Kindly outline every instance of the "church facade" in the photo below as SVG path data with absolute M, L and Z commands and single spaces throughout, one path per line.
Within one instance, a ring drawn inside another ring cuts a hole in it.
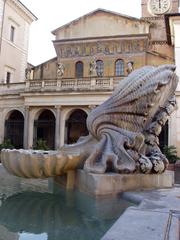
M 44 139 L 50 149 L 58 149 L 65 143 L 73 143 L 81 136 L 89 134 L 86 127 L 86 119 L 89 112 L 107 99 L 120 81 L 132 71 L 146 65 L 153 65 L 170 64 L 174 63 L 174 49 L 172 45 L 167 43 L 167 34 L 165 20 L 165 14 L 178 12 L 178 1 L 167 0 L 168 5 L 166 6 L 163 1 L 160 9 L 154 4 L 155 0 L 142 0 L 142 18 L 139 19 L 102 9 L 97 9 L 51 32 L 56 36 L 53 42 L 57 55 L 56 57 L 35 67 L 27 68 L 25 85 L 15 91 L 13 85 L 5 89 L 6 95 L 0 92 L 1 122 L 0 135 L 1 143 L 5 138 L 10 138 L 15 147 L 33 148 L 39 139 Z M 173 132 L 171 129 L 171 118 L 163 133 L 162 140 L 166 139 L 162 144 L 171 144 L 176 145 L 176 140 Z

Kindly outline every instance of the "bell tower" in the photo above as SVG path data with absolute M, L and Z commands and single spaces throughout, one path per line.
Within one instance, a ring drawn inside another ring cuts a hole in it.
M 153 17 L 159 17 L 165 15 L 163 14 L 172 13 L 178 13 L 179 9 L 179 0 L 141 0 L 141 4 L 142 18 Z
M 165 14 L 172 13 L 178 13 L 179 7 L 179 0 L 141 0 L 142 19 L 152 23 L 150 29 L 151 36 L 151 40 L 157 43 L 157 42 L 161 42 L 162 45 L 162 43 L 167 41 L 166 31 L 165 26 L 165 17 L 164 19 Z

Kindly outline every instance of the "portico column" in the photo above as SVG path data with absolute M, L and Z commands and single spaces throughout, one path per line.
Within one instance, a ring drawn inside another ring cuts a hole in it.
M 56 110 L 56 118 L 55 133 L 55 149 L 59 149 L 60 147 L 60 128 L 61 114 L 61 106 L 55 106 Z
M 28 132 L 28 149 L 32 149 L 33 148 L 34 140 L 34 121 L 33 108 L 29 109 L 29 117 Z
M 24 134 L 23 145 L 26 150 L 28 147 L 28 136 L 29 122 L 29 107 L 27 106 L 25 107 L 24 122 Z
M 3 116 L 3 110 L 4 109 L 0 108 L 0 144 L 3 142 L 4 138 L 5 124 L 5 120 Z

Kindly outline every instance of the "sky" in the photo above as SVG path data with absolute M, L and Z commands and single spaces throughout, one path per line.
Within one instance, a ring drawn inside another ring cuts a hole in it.
M 140 18 L 141 14 L 141 0 L 62 0 L 21 0 L 21 1 L 38 19 L 37 21 L 33 22 L 30 28 L 29 49 L 28 58 L 28 62 L 34 65 L 37 65 L 50 59 L 56 56 L 52 41 L 54 37 L 51 33 L 53 30 L 77 18 L 94 10 L 98 8 L 102 8 L 135 17 Z

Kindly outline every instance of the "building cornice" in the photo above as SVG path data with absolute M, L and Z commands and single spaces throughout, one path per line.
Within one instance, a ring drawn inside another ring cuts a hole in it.
M 72 92 L 71 90 L 67 91 L 53 91 L 53 96 L 57 96 L 61 97 L 68 96 L 95 96 L 99 95 L 97 96 L 103 95 L 101 96 L 108 95 L 111 93 L 112 93 L 112 89 L 103 90 L 103 92 L 100 88 L 100 90 L 86 91 L 88 90 L 76 91 Z M 34 98 L 46 96 L 47 97 L 52 97 L 52 91 L 45 91 L 47 92 L 37 91 L 36 92 L 32 91 L 24 92 L 26 91 L 19 93 L 19 96 L 24 97 L 32 97 L 30 98 L 36 97 Z
M 126 38 L 130 39 L 134 38 L 132 39 L 139 38 L 149 38 L 150 34 L 148 33 L 146 34 L 138 34 L 122 35 L 106 36 L 94 37 L 78 38 L 64 39 L 58 40 L 54 40 L 53 43 L 56 44 L 60 43 L 77 42 L 86 41 L 90 40 L 88 41 L 106 40 L 123 39 L 128 39 Z
M 158 40 L 154 40 L 150 41 L 150 44 L 155 45 L 167 45 L 168 44 L 166 40 L 160 40 L 162 41 Z
M 28 19 L 30 23 L 37 20 L 38 19 L 25 5 L 18 0 L 6 0 L 7 3 L 11 4 L 17 9 Z
M 157 16 L 145 17 L 140 18 L 144 21 L 146 21 L 150 23 L 151 21 L 158 20 L 164 20 L 164 15 L 161 16 Z
M 157 56 L 161 58 L 169 60 L 173 62 L 175 61 L 175 59 L 167 55 L 160 53 L 156 51 L 147 51 L 147 53 L 153 55 L 153 56 Z

